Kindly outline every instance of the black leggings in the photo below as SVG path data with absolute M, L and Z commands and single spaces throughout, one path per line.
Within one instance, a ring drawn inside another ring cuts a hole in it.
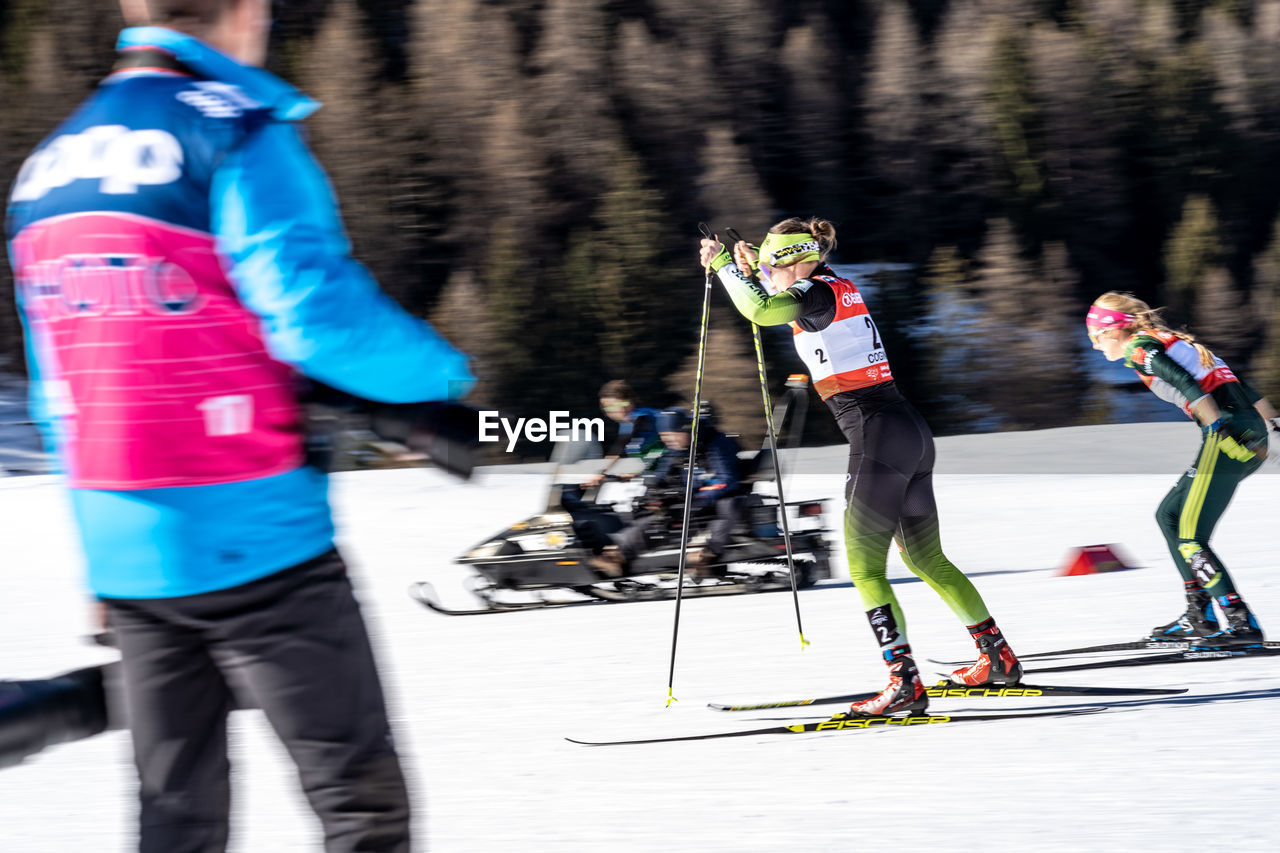
M 989 618 L 989 612 L 976 588 L 942 551 L 937 511 L 932 484 L 935 449 L 930 427 L 904 397 L 867 406 L 856 398 L 841 399 L 844 394 L 828 400 L 851 447 L 846 482 L 845 539 L 850 573 L 882 647 L 894 647 L 906 644 L 906 622 L 886 574 L 889 543 L 896 540 L 907 567 L 934 589 L 966 626 L 973 626 Z

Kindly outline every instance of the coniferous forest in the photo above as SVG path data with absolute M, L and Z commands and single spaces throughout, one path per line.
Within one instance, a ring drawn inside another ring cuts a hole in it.
M 712 6 L 693 0 L 293 0 L 277 4 L 271 68 L 326 104 L 308 123 L 312 145 L 335 184 L 355 252 L 394 296 L 474 355 L 482 381 L 473 399 L 515 415 L 598 414 L 594 393 L 606 379 L 627 378 L 656 404 L 687 400 L 692 391 L 704 279 L 696 258 L 699 222 L 756 238 L 784 215 L 823 215 L 839 229 L 838 264 L 885 263 L 870 300 L 900 382 L 938 432 L 1045 427 L 1108 421 L 1110 399 L 1089 377 L 1082 318 L 1090 300 L 1106 289 L 1128 290 L 1167 310 L 1266 394 L 1280 392 L 1280 0 L 725 0 Z M 0 0 L 0 185 L 6 194 L 24 157 L 110 69 L 121 16 L 109 0 Z M 727 427 L 755 440 L 763 430 L 751 332 L 718 288 L 713 292 L 706 389 Z M 14 372 L 23 361 L 8 266 L 1 271 L 0 350 Z M 786 333 L 765 334 L 773 386 L 801 367 Z

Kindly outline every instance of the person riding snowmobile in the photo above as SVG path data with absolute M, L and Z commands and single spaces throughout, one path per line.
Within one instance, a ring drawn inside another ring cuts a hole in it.
M 666 449 L 645 478 L 645 495 L 638 503 L 642 507 L 631 524 L 609 538 L 613 540 L 591 564 L 612 577 L 624 575 L 641 552 L 662 542 L 672 530 L 672 510 L 684 499 L 692 419 L 685 409 L 670 409 L 659 412 L 654 423 Z M 694 471 L 693 509 L 696 517 L 710 519 L 707 529 L 708 537 L 702 548 L 689 562 L 695 569 L 707 567 L 719 560 L 729 543 L 733 531 L 742 513 L 743 499 L 737 441 L 719 430 L 714 423 L 710 404 L 703 402 L 704 415 L 699 418 L 698 453 Z
M 616 463 L 622 458 L 640 458 L 648 468 L 665 450 L 655 427 L 655 419 L 659 410 L 649 407 L 634 405 L 635 395 L 629 384 L 622 380 L 610 380 L 599 391 L 599 403 L 602 411 L 619 426 L 617 436 L 606 457 L 606 465 L 599 473 L 583 482 L 582 487 L 588 488 L 600 485 Z M 629 479 L 635 475 L 623 474 L 618 479 Z
M 636 477 L 635 472 L 610 476 L 610 471 L 621 459 L 632 458 L 641 460 L 645 470 L 650 470 L 666 450 L 654 425 L 659 409 L 634 405 L 635 394 L 626 380 L 611 380 L 601 387 L 599 394 L 600 407 L 611 420 L 618 424 L 618 433 L 605 458 L 606 464 L 598 473 L 578 484 L 560 486 L 558 504 L 572 516 L 575 535 L 596 554 L 610 544 L 607 534 L 619 530 L 622 525 L 612 508 L 586 496 L 589 490 L 596 489 L 609 478 L 626 481 Z

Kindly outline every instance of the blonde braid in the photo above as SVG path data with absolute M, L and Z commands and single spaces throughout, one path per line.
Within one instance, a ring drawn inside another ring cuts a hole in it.
M 1215 356 L 1208 348 L 1197 342 L 1195 336 L 1187 332 L 1170 328 L 1162 319 L 1161 314 L 1162 309 L 1153 309 L 1146 303 L 1132 294 L 1123 292 L 1111 291 L 1104 294 L 1094 301 L 1096 305 L 1133 315 L 1137 319 L 1125 329 L 1133 332 L 1156 331 L 1172 334 L 1192 345 L 1197 350 L 1202 367 L 1211 368 L 1215 363 Z

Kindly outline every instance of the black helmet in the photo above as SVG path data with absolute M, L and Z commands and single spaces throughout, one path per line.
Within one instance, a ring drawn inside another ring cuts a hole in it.
M 659 412 L 655 418 L 655 427 L 658 432 L 684 432 L 689 431 L 691 424 L 690 414 L 683 408 L 673 408 Z
M 698 407 L 698 418 L 700 426 L 714 426 L 716 421 L 717 413 L 715 406 L 710 400 L 699 400 Z

